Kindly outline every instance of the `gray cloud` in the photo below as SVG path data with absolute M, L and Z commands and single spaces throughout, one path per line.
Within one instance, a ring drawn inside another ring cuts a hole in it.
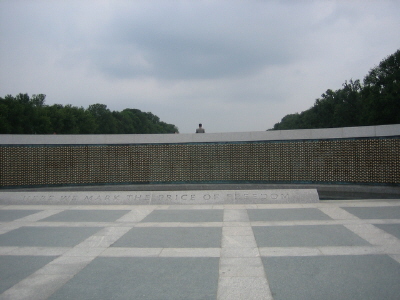
M 400 43 L 400 36 L 393 34 L 400 25 L 400 2 L 387 0 L 366 2 L 360 0 L 340 1 L 122 1 L 95 0 L 91 1 L 21 1 L 3 0 L 0 5 L 0 96 L 22 92 L 48 94 L 48 104 L 57 103 L 85 106 L 95 103 L 106 103 L 112 111 L 130 107 L 152 112 L 167 122 L 176 124 L 182 132 L 192 132 L 197 122 L 203 122 L 209 132 L 264 130 L 271 127 L 285 115 L 308 109 L 327 88 L 338 89 L 346 79 L 360 79 L 375 65 L 386 56 L 396 51 Z
M 244 76 L 262 70 L 266 65 L 286 64 L 295 58 L 298 41 L 295 34 L 298 29 L 285 25 L 286 20 L 277 18 L 274 9 L 275 4 L 233 2 L 236 6 L 231 9 L 219 3 L 205 7 L 197 3 L 179 10 L 179 2 L 162 2 L 155 11 L 151 10 L 152 5 L 138 8 L 134 5 L 126 7 L 124 11 L 113 14 L 100 28 L 101 34 L 94 33 L 93 44 L 87 48 L 83 46 L 81 53 L 90 59 L 92 64 L 106 75 L 121 78 L 130 78 L 148 76 L 169 80 L 180 79 L 202 79 Z

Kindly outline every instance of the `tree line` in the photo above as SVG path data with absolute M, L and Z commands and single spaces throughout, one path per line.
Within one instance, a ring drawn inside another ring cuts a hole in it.
M 379 65 L 371 69 L 362 82 L 359 80 L 354 80 L 345 81 L 341 89 L 334 91 L 329 89 L 318 98 L 313 106 L 309 109 L 300 113 L 286 115 L 280 122 L 274 125 L 273 130 L 298 129 L 326 128 L 394 124 L 400 124 L 400 49 L 393 54 L 381 61 Z
M 14 97 L 11 95 L 7 95 L 3 98 L 0 97 L 0 133 L 3 134 L 110 134 L 142 134 L 165 133 L 174 133 L 178 132 L 178 128 L 172 124 L 168 124 L 162 121 L 155 115 L 149 112 L 143 112 L 137 109 L 131 109 L 127 108 L 122 111 L 110 111 L 105 104 L 96 104 L 90 105 L 87 109 L 70 105 L 55 104 L 50 106 L 45 104 L 46 94 L 30 95 L 20 93 Z

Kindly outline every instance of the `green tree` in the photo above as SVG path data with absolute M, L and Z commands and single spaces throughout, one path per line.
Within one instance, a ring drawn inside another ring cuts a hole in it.
M 381 61 L 379 65 L 371 69 L 368 75 L 364 79 L 364 87 L 362 92 L 363 100 L 363 122 L 373 125 L 386 124 L 395 124 L 400 123 L 400 49 L 393 54 Z
M 31 97 L 27 94 L 20 93 L 14 97 L 10 95 L 0 98 L 0 133 L 5 134 L 48 134 L 52 133 L 65 134 L 107 134 L 124 133 L 128 134 L 137 133 L 168 133 L 177 132 L 177 126 L 160 121 L 160 118 L 151 113 L 145 113 L 135 109 L 126 109 L 121 112 L 115 111 L 111 112 L 105 104 L 94 104 L 89 106 L 88 109 L 80 108 L 70 105 L 55 104 L 48 107 L 45 103 L 46 95 L 42 94 L 34 95 Z
M 396 124 L 400 123 L 400 50 L 397 51 L 383 60 L 378 66 L 373 68 L 364 79 L 363 84 L 358 80 L 345 81 L 341 89 L 334 91 L 329 89 L 316 100 L 314 106 L 300 114 L 291 114 L 284 117 L 279 123 L 275 124 L 273 129 L 329 128 L 334 127 L 361 126 L 392 124 Z
M 97 126 L 95 118 L 92 116 L 88 110 L 86 110 L 82 107 L 79 108 L 75 107 L 74 113 L 76 121 L 76 123 L 79 129 L 79 133 L 82 134 L 90 134 L 96 132 Z
M 46 95 L 42 94 L 35 95 L 35 94 L 33 95 L 32 96 L 30 100 L 35 107 L 43 107 L 45 102 Z
M 360 93 L 362 88 L 359 80 L 350 80 L 348 83 L 347 81 L 343 84 L 343 88 L 337 91 L 337 96 L 338 100 L 335 104 L 334 112 L 333 117 L 332 127 L 344 127 L 357 126 L 361 124 L 360 118 L 360 114 L 361 98 Z
M 0 97 L 0 134 L 6 134 L 11 133 L 12 129 L 11 125 L 9 121 L 9 116 L 10 114 L 9 109 L 10 111 L 9 104 L 8 106 L 6 100 Z
M 117 133 L 117 123 L 113 115 L 109 109 L 108 110 L 107 105 L 96 103 L 98 104 L 89 105 L 88 111 L 94 118 L 96 122 L 97 126 L 96 132 L 94 133 L 103 134 L 112 134 Z

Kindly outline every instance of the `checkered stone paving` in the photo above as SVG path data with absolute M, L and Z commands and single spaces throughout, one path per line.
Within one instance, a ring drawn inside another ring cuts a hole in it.
M 345 201 L 341 200 L 302 204 L 149 205 L 0 205 L 0 299 L 238 299 L 308 299 L 397 299 L 400 294 L 400 200 L 361 200 Z

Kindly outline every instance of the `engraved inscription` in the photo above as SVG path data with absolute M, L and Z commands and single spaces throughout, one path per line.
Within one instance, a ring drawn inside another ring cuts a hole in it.
M 156 196 L 157 200 L 174 201 L 195 201 L 199 200 L 210 201 L 217 201 L 225 199 L 232 200 L 242 200 L 240 199 L 249 200 L 267 200 L 269 199 L 274 200 L 283 199 L 287 200 L 291 197 L 289 193 L 270 193 L 272 194 L 264 193 L 228 193 L 224 194 L 218 193 L 190 194 L 187 193 L 183 194 L 161 194 Z M 126 201 L 130 202 L 143 201 L 150 201 L 152 197 L 152 194 L 148 193 L 146 194 L 133 194 L 123 195 L 121 194 L 103 195 L 37 195 L 33 196 L 29 195 L 24 195 L 22 200 L 29 202 L 45 201 L 46 202 L 62 202 L 66 203 L 75 202 L 82 200 L 85 202 L 117 202 Z
M 296 190 L 286 189 L 284 190 L 251 190 L 229 191 L 179 191 L 173 192 L 161 191 L 149 192 L 151 191 L 119 192 L 43 192 L 23 192 L 7 193 L 6 197 L 0 195 L 0 204 L 11 204 L 21 202 L 28 204 L 30 203 L 47 204 L 112 204 L 118 205 L 119 204 L 131 205 L 140 204 L 146 205 L 171 204 L 236 204 L 257 203 L 261 204 L 266 203 L 314 203 L 319 201 L 318 192 L 314 189 L 300 189 Z

